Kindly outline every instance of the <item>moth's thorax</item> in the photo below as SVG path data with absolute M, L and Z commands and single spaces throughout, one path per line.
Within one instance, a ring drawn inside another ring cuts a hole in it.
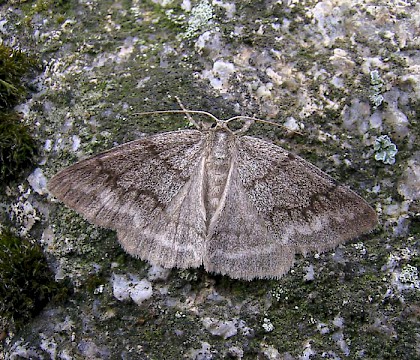
M 219 131 L 209 132 L 207 136 L 205 167 L 204 190 L 206 213 L 207 221 L 210 221 L 217 210 L 227 185 L 229 174 L 232 164 L 232 159 L 235 137 L 234 135 L 225 131 L 221 130 Z

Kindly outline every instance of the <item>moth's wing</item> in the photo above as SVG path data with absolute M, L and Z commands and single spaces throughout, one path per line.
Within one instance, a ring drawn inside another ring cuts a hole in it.
M 279 244 L 279 240 L 271 230 L 269 226 L 259 214 L 255 205 L 250 200 L 242 183 L 237 168 L 233 162 L 231 167 L 226 187 L 219 204 L 220 212 L 211 220 L 206 241 L 206 250 L 203 263 L 206 270 L 212 272 L 226 274 L 233 278 L 248 280 L 255 278 L 278 278 L 289 270 L 293 264 L 294 258 L 293 249 L 289 246 L 283 246 Z
M 348 188 L 338 184 L 329 176 L 308 162 L 275 145 L 256 138 L 245 136 L 237 139 L 236 156 L 223 210 L 214 226 L 212 236 L 208 241 L 209 266 L 213 271 L 226 273 L 234 277 L 249 279 L 256 277 L 280 277 L 292 266 L 295 252 L 306 253 L 312 251 L 322 252 L 333 248 L 337 245 L 371 230 L 377 225 L 377 217 L 375 211 L 360 197 Z M 219 236 L 220 232 L 226 235 L 226 240 Z M 233 233 L 229 240 L 227 235 Z
M 194 171 L 188 180 L 171 199 L 164 209 L 159 209 L 154 215 L 152 220 L 145 226 L 134 226 L 117 229 L 118 238 L 128 253 L 147 260 L 153 264 L 157 264 L 167 268 L 178 267 L 178 268 L 199 267 L 203 261 L 206 230 L 206 214 L 203 201 L 204 197 L 203 188 L 203 183 L 205 160 L 204 156 L 199 158 Z
M 119 240 L 127 251 L 133 255 L 167 267 L 176 266 L 199 266 L 201 262 L 205 225 L 201 189 L 197 184 L 203 170 L 203 149 L 205 142 L 203 134 L 196 130 L 184 130 L 154 135 L 119 146 L 98 155 L 75 164 L 61 171 L 50 180 L 48 187 L 52 194 L 71 208 L 82 214 L 89 221 L 97 225 L 117 230 Z

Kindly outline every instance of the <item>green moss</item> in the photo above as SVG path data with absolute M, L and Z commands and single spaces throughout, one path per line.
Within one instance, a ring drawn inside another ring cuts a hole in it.
M 104 274 L 91 274 L 87 279 L 84 285 L 88 291 L 90 293 L 94 293 L 95 290 L 102 285 L 107 283 L 108 281 L 105 276 Z
M 408 307 L 397 298 L 382 298 L 388 289 L 388 284 L 384 280 L 380 269 L 386 262 L 386 251 L 383 256 L 374 256 L 369 246 L 377 248 L 377 244 L 365 241 L 368 256 L 361 255 L 354 245 L 341 249 L 344 263 L 332 263 L 323 261 L 328 255 L 321 255 L 319 260 L 311 262 L 315 268 L 316 278 L 312 281 L 303 280 L 304 270 L 299 261 L 291 273 L 281 279 L 271 291 L 273 304 L 266 314 L 259 314 L 259 324 L 264 317 L 268 318 L 276 329 L 268 334 L 255 325 L 257 339 L 264 337 L 266 342 L 274 344 L 280 353 L 288 351 L 293 355 L 299 355 L 302 343 L 309 338 L 312 340 L 312 348 L 318 353 L 331 350 L 340 355 L 342 351 L 334 338 L 334 334 L 341 331 L 353 354 L 364 353 L 366 358 L 398 358 L 398 354 L 406 353 L 408 358 L 416 358 L 415 337 L 418 331 L 415 318 L 405 315 L 409 311 Z M 419 291 L 404 294 L 404 298 L 412 303 L 418 302 Z M 322 322 L 330 329 L 325 333 L 320 333 L 318 326 Z M 337 317 L 342 318 L 343 326 L 338 328 L 333 321 Z M 302 265 L 308 262 L 305 258 Z M 251 321 L 245 319 L 250 326 Z M 297 349 L 294 353 L 291 349 Z
M 0 109 L 9 108 L 18 104 L 26 93 L 26 88 L 23 83 L 23 78 L 29 70 L 34 68 L 36 63 L 34 59 L 19 50 L 13 49 L 0 43 Z
M 2 182 L 11 180 L 24 169 L 30 166 L 34 161 L 37 150 L 37 145 L 31 134 L 27 125 L 21 123 L 17 113 L 9 111 L 10 112 L 0 112 L 0 181 Z
M 218 274 L 213 276 L 215 283 L 215 287 L 219 293 L 223 294 L 224 292 L 228 295 L 233 295 L 237 298 L 243 300 L 249 299 L 250 295 L 249 293 L 250 285 L 249 281 L 240 280 L 236 279 L 232 279 L 227 276 L 223 276 Z M 267 291 L 267 284 L 276 282 L 273 280 L 261 280 L 257 279 L 252 282 L 252 295 L 258 298 L 265 295 Z
M 38 0 L 34 2 L 28 2 L 29 9 L 28 12 L 31 18 L 32 18 L 33 15 L 42 13 L 50 11 L 51 11 L 53 8 L 55 12 L 61 12 L 65 11 L 69 9 L 71 5 L 71 2 L 67 0 Z
M 18 104 L 24 97 L 27 91 L 26 87 L 23 80 L 30 70 L 34 69 L 36 65 L 35 59 L 16 49 L 0 44 L 0 181 L 3 182 L 9 180 L 33 162 L 36 151 L 36 144 L 30 133 L 29 128 L 25 125 L 21 123 L 19 116 L 12 108 Z
M 41 311 L 44 306 L 55 296 L 61 297 L 68 290 L 54 281 L 54 277 L 47 264 L 43 253 L 39 245 L 26 239 L 20 238 L 8 231 L 4 231 L 0 236 L 0 316 L 14 321 L 16 326 L 19 327 L 32 317 Z

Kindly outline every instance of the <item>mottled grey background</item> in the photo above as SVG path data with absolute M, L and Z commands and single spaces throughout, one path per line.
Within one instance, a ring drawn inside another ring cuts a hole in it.
M 415 1 L 176 1 L 40 0 L 23 2 L 11 1 L 0 6 L 0 31 L 3 42 L 40 56 L 45 67 L 33 84 L 37 91 L 18 109 L 43 146 L 40 162 L 28 179 L 8 192 L 1 200 L 20 233 L 41 243 L 57 279 L 69 278 L 75 291 L 65 303 L 50 305 L 21 331 L 9 333 L 2 346 L 3 359 L 412 359 L 420 357 L 419 316 L 420 312 L 419 245 L 420 151 L 418 146 L 420 90 L 420 5 Z M 255 125 L 250 134 L 273 142 L 304 157 L 365 198 L 377 211 L 381 222 L 377 230 L 331 252 L 300 257 L 292 270 L 280 280 L 244 282 L 206 273 L 202 270 L 164 271 L 125 255 L 112 232 L 96 228 L 49 196 L 45 182 L 62 167 L 113 146 L 152 133 L 189 127 L 183 116 L 135 117 L 136 112 L 178 108 L 174 96 L 179 96 L 187 108 L 205 110 L 221 118 L 237 115 L 253 115 L 300 130 L 304 135 L 294 135 L 268 125 Z

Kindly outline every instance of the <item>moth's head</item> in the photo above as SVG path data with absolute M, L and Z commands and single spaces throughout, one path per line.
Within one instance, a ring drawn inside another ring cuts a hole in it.
M 242 116 L 238 116 L 225 120 L 219 120 L 217 124 L 216 125 L 216 129 L 220 128 L 225 130 L 233 134 L 237 135 L 246 132 L 254 122 L 254 119 Z
M 241 117 L 234 117 L 234 118 L 223 120 L 212 118 L 207 119 L 207 121 L 203 120 L 199 121 L 195 120 L 195 124 L 198 129 L 202 131 L 225 131 L 234 135 L 246 132 L 254 121 L 246 118 L 241 120 Z

